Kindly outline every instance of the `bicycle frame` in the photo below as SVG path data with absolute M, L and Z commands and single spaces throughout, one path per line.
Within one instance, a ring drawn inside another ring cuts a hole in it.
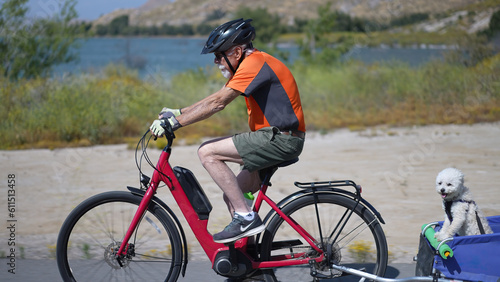
M 164 182 L 168 187 L 198 241 L 212 263 L 213 264 L 217 254 L 223 251 L 229 250 L 233 245 L 227 246 L 223 244 L 214 242 L 212 236 L 207 230 L 208 219 L 200 219 L 194 209 L 172 168 L 169 162 L 171 151 L 171 140 L 169 140 L 169 144 L 163 149 L 148 187 L 129 227 L 117 253 L 117 260 L 121 265 L 120 257 L 126 255 L 129 241 L 136 229 L 139 222 L 143 216 L 159 186 L 160 182 Z M 251 262 L 252 269 L 267 268 L 307 264 L 312 260 L 319 262 L 324 259 L 324 253 L 317 245 L 316 240 L 304 229 L 292 219 L 283 213 L 275 202 L 265 194 L 268 187 L 264 182 L 261 186 L 261 191 L 258 195 L 255 201 L 254 208 L 255 213 L 259 211 L 263 201 L 269 204 L 274 211 L 278 214 L 320 254 L 315 258 L 292 259 L 289 255 L 277 258 L 272 261 L 256 261 L 246 254 L 248 238 L 243 238 L 234 242 L 234 248 L 239 250 L 248 257 Z

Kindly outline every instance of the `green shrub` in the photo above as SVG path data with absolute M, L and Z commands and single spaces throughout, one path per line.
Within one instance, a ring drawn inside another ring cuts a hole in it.
M 216 67 L 186 71 L 166 81 L 159 76 L 141 80 L 136 72 L 121 66 L 111 65 L 100 74 L 85 74 L 56 79 L 39 78 L 14 82 L 5 78 L 0 78 L 0 149 L 35 147 L 76 146 L 122 142 L 128 137 L 135 138 L 145 132 L 163 106 L 177 108 L 189 105 L 220 89 L 225 82 Z M 500 120 L 500 54 L 471 67 L 459 64 L 451 64 L 435 61 L 416 68 L 397 62 L 368 65 L 357 62 L 337 63 L 333 65 L 297 63 L 291 68 L 299 87 L 306 120 L 307 129 L 325 131 L 341 127 L 360 127 L 384 124 L 398 126 L 428 124 L 490 122 Z M 238 98 L 223 111 L 206 120 L 181 129 L 177 133 L 178 138 L 185 139 L 190 143 L 199 141 L 201 137 L 226 135 L 248 130 L 246 107 L 244 98 Z

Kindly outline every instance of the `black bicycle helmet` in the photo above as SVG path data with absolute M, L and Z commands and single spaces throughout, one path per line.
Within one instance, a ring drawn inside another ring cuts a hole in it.
M 201 54 L 204 54 L 216 52 L 224 52 L 228 50 L 232 47 L 237 45 L 250 44 L 255 37 L 255 28 L 250 25 L 251 19 L 243 20 L 242 18 L 236 20 L 230 21 L 221 25 L 212 31 L 207 40 Z

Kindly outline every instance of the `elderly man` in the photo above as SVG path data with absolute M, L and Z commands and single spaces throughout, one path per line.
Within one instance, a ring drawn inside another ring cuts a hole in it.
M 160 114 L 159 120 L 152 122 L 151 131 L 156 137 L 164 134 L 162 123 L 169 122 L 174 130 L 205 119 L 222 110 L 232 101 L 241 95 L 245 98 L 249 117 L 248 122 L 251 131 L 209 141 L 202 144 L 198 151 L 201 163 L 224 193 L 224 199 L 233 218 L 232 222 L 222 231 L 213 235 L 214 242 L 227 243 L 262 232 L 265 228 L 258 214 L 252 211 L 246 202 L 243 193 L 259 191 L 261 181 L 258 170 L 298 157 L 302 151 L 305 135 L 305 123 L 298 89 L 294 77 L 286 66 L 277 59 L 265 53 L 253 48 L 252 42 L 255 37 L 255 29 L 250 25 L 250 20 L 237 19 L 223 24 L 212 31 L 201 53 L 214 53 L 215 57 L 214 62 L 228 81 L 220 90 L 192 105 L 181 109 L 164 108 Z M 232 162 L 242 165 L 242 169 L 238 176 L 234 174 L 225 162 Z

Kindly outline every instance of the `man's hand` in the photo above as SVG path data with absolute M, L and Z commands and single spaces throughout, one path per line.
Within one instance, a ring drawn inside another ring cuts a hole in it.
M 154 135 L 156 137 L 160 137 L 164 135 L 165 131 L 165 129 L 163 128 L 165 125 L 165 120 L 155 120 L 150 127 L 150 130 L 153 136 Z
M 160 137 L 164 135 L 165 133 L 165 122 L 169 122 L 170 125 L 172 129 L 173 132 L 182 126 L 173 115 L 172 117 L 155 120 L 150 127 L 150 130 L 152 134 L 156 137 Z
M 164 107 L 159 114 L 158 118 L 160 119 L 165 118 L 169 118 L 172 116 L 176 117 L 180 115 L 181 115 L 181 109 L 172 109 L 165 107 Z

